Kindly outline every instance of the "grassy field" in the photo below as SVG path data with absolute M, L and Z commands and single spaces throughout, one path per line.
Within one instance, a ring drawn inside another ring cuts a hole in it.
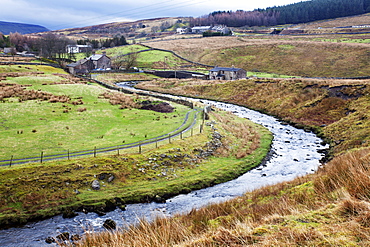
M 1 152 L 0 159 L 4 159 L 39 156 L 42 150 L 45 154 L 67 153 L 67 150 L 76 151 L 117 145 L 134 142 L 159 136 L 174 130 L 182 124 L 185 114 L 189 111 L 188 107 L 170 103 L 175 107 L 175 111 L 171 113 L 162 113 L 137 109 L 129 105 L 124 109 L 119 105 L 112 105 L 109 98 L 104 97 L 103 93 L 114 94 L 96 84 L 77 83 L 69 81 L 59 74 L 55 74 L 53 69 L 49 74 L 50 67 L 36 67 L 46 72 L 42 74 L 19 74 L 15 77 L 8 77 L 0 82 L 5 88 L 20 87 L 19 97 L 14 96 L 2 98 L 0 119 L 1 119 L 0 137 L 2 141 L 0 145 Z M 1 66 L 0 70 L 13 73 L 36 71 L 33 69 L 27 69 L 21 66 Z M 127 101 L 126 104 L 135 104 L 135 100 L 139 102 L 145 98 L 140 99 L 135 96 L 124 96 Z M 28 97 L 26 101 L 22 99 Z

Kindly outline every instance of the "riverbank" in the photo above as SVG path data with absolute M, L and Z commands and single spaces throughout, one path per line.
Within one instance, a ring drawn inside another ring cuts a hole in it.
M 294 124 L 295 126 L 312 130 L 331 144 L 331 157 L 352 149 L 370 146 L 370 117 L 369 106 L 370 80 L 346 80 L 324 79 L 252 79 L 233 81 L 212 81 L 190 80 L 186 82 L 177 80 L 140 82 L 136 87 L 166 93 L 178 94 L 186 96 L 193 96 L 232 103 L 245 106 L 277 117 L 286 122 Z

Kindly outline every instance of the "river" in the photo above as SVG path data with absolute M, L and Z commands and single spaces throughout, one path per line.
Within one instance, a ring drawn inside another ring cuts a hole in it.
M 312 133 L 283 124 L 276 118 L 236 105 L 205 100 L 200 100 L 204 103 L 232 112 L 241 117 L 247 118 L 266 127 L 273 133 L 274 137 L 269 157 L 265 162 L 258 167 L 231 181 L 208 188 L 177 196 L 168 200 L 164 203 L 146 203 L 127 205 L 125 212 L 119 209 L 108 213 L 104 216 L 99 216 L 95 213 L 81 213 L 73 219 L 63 219 L 61 215 L 37 222 L 29 223 L 23 227 L 0 230 L 0 247 L 33 247 L 52 246 L 56 244 L 47 244 L 44 240 L 48 237 L 54 237 L 60 233 L 67 231 L 73 234 L 81 234 L 85 230 L 91 230 L 98 231 L 103 230 L 103 222 L 107 219 L 112 219 L 116 221 L 118 226 L 123 227 L 128 224 L 133 224 L 140 218 L 145 217 L 149 219 L 154 216 L 161 215 L 169 216 L 175 213 L 185 213 L 194 208 L 198 208 L 208 204 L 220 202 L 242 195 L 246 192 L 260 187 L 294 179 L 295 177 L 312 173 L 319 167 L 323 154 L 318 151 L 329 147 L 321 144 L 322 140 Z

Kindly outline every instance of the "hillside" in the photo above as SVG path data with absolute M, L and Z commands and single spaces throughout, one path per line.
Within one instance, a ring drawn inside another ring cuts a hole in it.
M 368 12 L 367 14 L 351 16 L 325 20 L 318 21 L 300 24 L 298 24 L 291 27 L 294 28 L 311 29 L 326 28 L 335 28 L 342 27 L 363 26 L 369 26 L 370 24 L 370 15 Z
M 134 37 L 143 34 L 154 33 L 159 30 L 164 30 L 171 27 L 177 23 L 180 25 L 190 19 L 185 17 L 172 18 L 168 18 L 164 17 L 162 18 L 158 18 L 141 20 L 130 22 L 118 22 L 96 25 L 79 28 L 72 28 L 60 30 L 53 31 L 53 33 L 65 35 L 72 38 L 77 39 L 85 38 L 94 39 L 99 39 L 103 37 L 113 37 L 116 35 L 120 35 L 124 33 L 129 37 Z
M 178 54 L 193 61 L 216 66 L 229 67 L 233 66 L 242 68 L 250 73 L 247 75 L 254 76 L 253 72 L 265 72 L 283 75 L 311 77 L 349 77 L 370 76 L 370 68 L 368 65 L 368 52 L 370 52 L 370 48 L 367 43 L 370 39 L 370 35 L 353 36 L 349 35 L 320 36 L 316 35 L 308 36 L 294 36 L 284 35 L 282 36 L 253 36 L 237 37 L 233 36 L 227 37 L 218 37 L 198 39 L 180 39 L 175 41 L 171 40 L 166 41 L 146 43 L 150 46 L 155 48 L 172 50 Z
M 21 34 L 27 34 L 34 33 L 50 31 L 48 29 L 42 26 L 38 25 L 29 24 L 19 23 L 8 22 L 0 21 L 0 32 L 4 34 L 4 35 L 8 35 L 8 34 L 17 32 Z

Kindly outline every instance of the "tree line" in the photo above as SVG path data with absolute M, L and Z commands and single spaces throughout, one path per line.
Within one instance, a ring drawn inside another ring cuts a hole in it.
M 126 40 L 124 36 L 119 36 L 111 38 L 95 40 L 88 40 L 90 39 L 75 41 L 70 39 L 66 37 L 61 35 L 57 35 L 51 32 L 44 33 L 37 36 L 32 36 L 24 35 L 17 33 L 11 33 L 8 35 L 4 35 L 0 32 L 0 47 L 11 47 L 16 49 L 16 51 L 21 52 L 26 51 L 34 53 L 42 57 L 58 61 L 60 64 L 65 61 L 69 62 L 75 59 L 75 55 L 67 50 L 67 45 L 86 44 L 90 44 L 93 49 L 98 49 L 104 47 L 111 47 L 123 45 L 127 44 Z
M 293 24 L 309 22 L 320 20 L 337 18 L 362 14 L 370 12 L 370 0 L 311 0 L 279 7 L 272 7 L 262 11 L 265 12 L 279 12 L 278 24 Z
M 6 36 L 1 33 L 0 34 L 0 47 L 9 47 L 11 46 L 11 42 L 10 41 L 9 36 Z
M 241 27 L 264 26 L 269 26 L 304 23 L 313 21 L 343 17 L 362 14 L 370 12 L 370 0 L 312 0 L 281 6 L 276 6 L 264 9 L 257 9 L 253 11 L 246 11 L 242 10 L 232 11 L 216 11 L 204 16 L 193 18 L 189 21 L 192 26 L 211 25 L 226 25 L 230 27 Z
M 91 40 L 89 39 L 85 39 L 77 40 L 77 44 L 80 45 L 91 45 L 93 49 L 99 49 L 105 47 L 112 47 L 126 45 L 128 44 L 125 37 L 122 35 L 120 36 L 116 36 L 112 38 L 102 39 L 95 39 Z

